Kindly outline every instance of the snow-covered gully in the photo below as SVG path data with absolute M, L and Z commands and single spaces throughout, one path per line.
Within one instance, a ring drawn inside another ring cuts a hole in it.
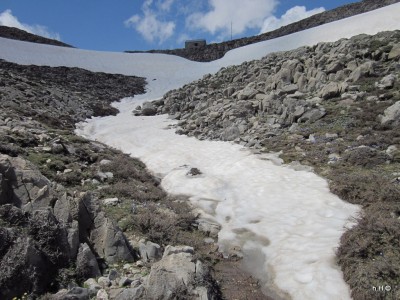
M 339 268 L 335 263 L 335 249 L 346 226 L 351 226 L 350 219 L 358 213 L 359 207 L 344 202 L 329 192 L 327 182 L 313 173 L 306 171 L 296 171 L 286 166 L 277 165 L 272 158 L 254 154 L 239 146 L 224 142 L 199 141 L 193 138 L 177 135 L 168 126 L 175 123 L 166 116 L 134 117 L 132 111 L 140 102 L 159 98 L 167 91 L 199 78 L 205 74 L 216 72 L 220 67 L 260 58 L 271 52 L 291 49 L 324 41 L 331 41 L 361 33 L 373 34 L 383 30 L 400 29 L 398 18 L 400 11 L 400 4 L 395 4 L 375 11 L 318 27 L 274 40 L 259 43 L 231 51 L 223 59 L 209 63 L 198 63 L 167 55 L 106 53 L 61 48 L 0 39 L 0 58 L 23 64 L 34 64 L 56 66 L 75 66 L 96 71 L 142 76 L 148 79 L 147 93 L 138 97 L 125 99 L 114 105 L 122 112 L 116 116 L 90 119 L 78 126 L 77 133 L 88 138 L 98 140 L 122 150 L 142 160 L 150 170 L 162 178 L 162 185 L 169 193 L 189 195 L 193 204 L 203 212 L 203 216 L 219 223 L 222 227 L 218 237 L 222 248 L 237 245 L 242 248 L 247 266 L 251 272 L 263 280 L 267 291 L 297 299 L 350 299 L 350 293 Z M 190 167 L 196 167 L 203 173 L 199 176 L 186 176 Z

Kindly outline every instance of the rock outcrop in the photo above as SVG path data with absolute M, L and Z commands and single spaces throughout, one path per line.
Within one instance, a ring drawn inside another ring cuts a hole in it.
M 49 180 L 42 175 L 31 163 L 19 157 L 14 158 L 6 155 L 0 155 L 1 192 L 1 220 L 9 226 L 18 226 L 27 230 L 3 229 L 1 235 L 3 242 L 2 255 L 0 259 L 1 272 L 0 279 L 1 288 L 0 295 L 6 298 L 28 291 L 39 294 L 44 292 L 60 270 L 69 266 L 70 262 L 77 260 L 77 273 L 84 278 L 88 276 L 97 276 L 101 274 L 97 260 L 112 264 L 119 261 L 134 261 L 134 251 L 129 245 L 120 229 L 101 211 L 98 200 L 89 193 L 79 194 L 75 197 L 68 196 L 65 189 L 60 186 L 55 190 Z M 17 278 L 21 285 L 13 284 Z
M 187 85 L 180 89 L 168 92 L 156 105 L 158 113 L 168 113 L 178 120 L 177 133 L 197 137 L 203 139 L 234 141 L 241 144 L 261 149 L 268 138 L 281 135 L 294 125 L 303 123 L 312 124 L 324 117 L 329 103 L 361 101 L 366 94 L 361 88 L 361 84 L 370 84 L 372 90 L 376 85 L 382 90 L 392 89 L 397 79 L 398 60 L 389 58 L 389 53 L 400 44 L 400 32 L 391 32 L 381 33 L 373 37 L 362 35 L 349 39 L 343 39 L 333 43 L 321 43 L 312 47 L 303 47 L 292 51 L 272 54 L 258 61 L 245 62 L 241 65 L 224 68 L 214 75 L 206 75 L 202 79 Z M 385 111 L 382 122 L 388 123 L 398 119 L 398 104 L 394 104 Z M 138 109 L 135 114 L 141 114 Z M 377 77 L 375 81 L 369 81 Z

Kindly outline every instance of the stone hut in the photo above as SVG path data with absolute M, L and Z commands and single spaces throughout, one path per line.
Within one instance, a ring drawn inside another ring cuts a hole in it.
M 202 48 L 206 46 L 206 40 L 204 39 L 198 39 L 196 40 L 189 40 L 185 41 L 185 49 L 195 49 Z

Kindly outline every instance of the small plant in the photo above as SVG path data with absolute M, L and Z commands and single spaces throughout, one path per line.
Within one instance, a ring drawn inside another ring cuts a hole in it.
M 27 300 L 28 298 L 28 293 L 25 292 L 21 297 L 13 297 L 12 300 Z

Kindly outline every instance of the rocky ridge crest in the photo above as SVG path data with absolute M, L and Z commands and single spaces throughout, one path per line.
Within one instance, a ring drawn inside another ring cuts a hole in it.
M 13 27 L 4 26 L 0 26 L 0 37 L 11 39 L 19 40 L 29 42 L 58 46 L 67 47 L 72 47 L 72 46 L 57 40 L 47 38 L 29 33 L 23 30 Z

